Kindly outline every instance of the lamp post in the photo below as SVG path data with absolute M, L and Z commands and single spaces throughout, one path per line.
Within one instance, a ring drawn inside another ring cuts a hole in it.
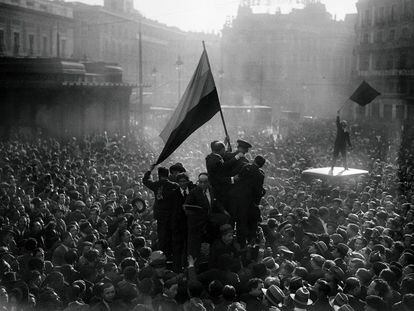
M 178 55 L 176 63 L 175 62 L 177 72 L 178 74 L 178 102 L 180 101 L 181 97 L 181 69 L 183 64 L 183 60 L 182 62 L 180 55 Z
M 222 101 L 223 97 L 223 84 L 224 72 L 223 68 L 221 68 L 218 73 L 219 75 L 220 91 L 220 98 Z
M 157 71 L 156 67 L 153 67 L 152 72 L 151 70 L 151 74 L 153 81 L 153 103 L 156 105 L 157 104 L 156 99 L 156 85 Z

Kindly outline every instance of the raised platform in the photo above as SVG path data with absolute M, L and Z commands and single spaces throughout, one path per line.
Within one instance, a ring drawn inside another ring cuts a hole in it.
M 306 170 L 301 173 L 304 175 L 308 175 L 316 177 L 356 177 L 368 174 L 369 172 L 365 170 L 355 169 L 351 168 L 347 170 L 346 170 L 342 167 L 334 167 L 334 169 L 332 172 L 330 167 L 326 167 L 322 168 L 315 168 Z

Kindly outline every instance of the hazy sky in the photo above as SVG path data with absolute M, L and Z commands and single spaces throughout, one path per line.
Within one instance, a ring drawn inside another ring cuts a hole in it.
M 176 26 L 184 30 L 203 31 L 220 30 L 225 22 L 227 16 L 232 16 L 236 15 L 238 5 L 241 0 L 135 0 L 135 8 L 142 12 L 145 16 L 167 24 Z M 356 9 L 355 4 L 358 0 L 322 0 L 331 14 L 336 15 L 338 19 L 342 19 L 348 13 L 355 13 Z M 270 7 L 257 8 L 264 11 L 274 11 L 276 7 L 280 7 L 284 13 L 296 5 L 297 0 L 262 0 L 263 3 L 269 3 Z M 104 0 L 77 0 L 90 4 L 102 4 Z

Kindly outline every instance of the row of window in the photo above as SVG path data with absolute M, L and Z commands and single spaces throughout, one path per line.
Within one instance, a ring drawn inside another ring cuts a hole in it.
M 396 29 L 392 29 L 387 32 L 383 30 L 380 30 L 374 33 L 375 32 L 368 33 L 364 33 L 361 37 L 361 43 L 367 44 L 369 43 L 373 43 L 392 42 L 396 40 L 407 40 L 411 39 L 410 30 L 408 27 L 403 27 L 400 34 L 398 34 Z
M 400 5 L 394 4 L 387 7 L 384 6 L 380 7 L 367 8 L 361 15 L 361 26 L 367 25 L 380 24 L 386 23 L 387 21 L 391 23 L 395 22 L 400 19 L 400 20 L 404 20 L 411 17 L 414 13 L 414 5 L 412 0 L 402 0 Z
M 51 47 L 49 40 L 47 36 L 41 36 L 41 47 L 36 48 L 35 35 L 29 34 L 25 37 L 22 36 L 20 32 L 15 31 L 12 33 L 11 42 L 8 47 L 6 43 L 5 31 L 2 29 L 0 29 L 0 54 L 4 55 L 23 56 L 21 55 L 36 56 L 49 56 Z M 63 58 L 66 54 L 66 39 L 60 39 L 60 54 Z M 26 40 L 26 51 L 23 50 L 23 40 Z
M 414 62 L 412 57 L 410 57 L 408 53 L 403 52 L 396 55 L 392 54 L 385 55 L 380 54 L 373 56 L 373 60 L 370 66 L 370 56 L 366 54 L 360 55 L 359 62 L 359 70 L 363 71 L 372 70 L 388 70 L 399 69 L 397 70 L 410 69 L 408 70 L 414 69 Z
M 357 118 L 365 118 L 367 110 L 369 117 L 376 119 L 382 119 L 391 121 L 393 118 L 393 106 L 390 104 L 382 104 L 382 114 L 381 116 L 380 103 L 374 103 L 370 104 L 372 105 L 361 107 L 363 106 L 358 106 L 357 111 Z M 405 120 L 405 107 L 402 105 L 395 105 L 395 120 Z M 408 119 L 413 119 L 414 115 L 412 109 L 409 109 L 407 115 Z

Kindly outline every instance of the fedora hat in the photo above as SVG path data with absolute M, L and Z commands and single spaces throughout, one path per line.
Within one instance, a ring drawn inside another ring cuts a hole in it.
M 305 306 L 312 305 L 313 303 L 313 302 L 310 298 L 310 294 L 309 290 L 304 287 L 302 287 L 298 289 L 295 294 L 290 294 L 290 296 L 293 300 L 295 302 L 300 305 Z
M 333 309 L 334 307 L 335 306 L 340 307 L 349 303 L 348 298 L 345 294 L 341 293 L 338 293 L 337 295 L 329 300 L 329 303 Z
M 351 223 L 358 224 L 359 226 L 360 221 L 358 216 L 355 214 L 351 213 L 351 215 L 350 213 L 346 219 L 349 223 Z
M 267 301 L 271 303 L 274 306 L 276 306 L 280 308 L 282 307 L 285 296 L 285 295 L 281 289 L 277 286 L 276 285 L 272 285 L 267 289 L 262 289 L 263 292 Z
M 267 269 L 272 270 L 277 270 L 279 269 L 279 265 L 276 262 L 274 258 L 269 256 L 269 257 L 264 258 L 262 262 L 265 264 Z

